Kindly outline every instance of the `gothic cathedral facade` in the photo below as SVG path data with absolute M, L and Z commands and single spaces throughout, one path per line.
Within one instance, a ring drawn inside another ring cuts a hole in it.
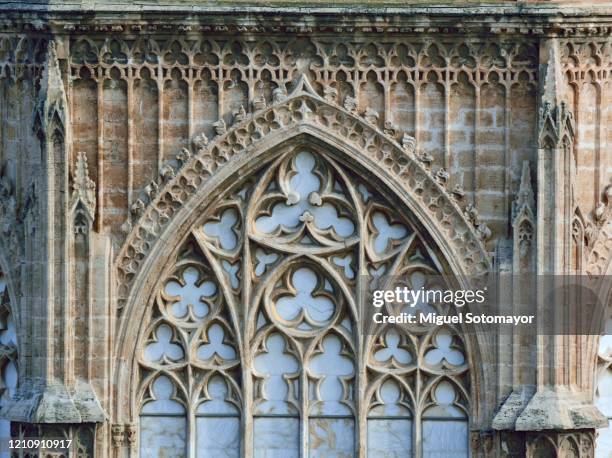
M 464 334 L 460 326 L 427 329 L 383 326 L 363 332 L 368 283 L 381 275 L 400 275 L 416 289 L 433 273 L 462 288 L 499 273 L 519 274 L 508 287 L 520 301 L 540 301 L 520 282 L 525 276 L 578 274 L 598 279 L 612 274 L 612 5 L 569 6 L 509 1 L 406 6 L 365 1 L 363 7 L 269 2 L 264 6 L 180 1 L 106 3 L 0 2 L 0 438 L 64 438 L 73 441 L 68 455 L 50 452 L 44 456 L 113 457 L 553 457 L 610 458 L 612 449 L 612 337 L 589 335 L 529 336 Z M 603 281 L 599 294 L 609 306 L 596 317 L 612 336 L 612 293 Z M 32 456 L 23 451 L 2 449 L 1 456 Z

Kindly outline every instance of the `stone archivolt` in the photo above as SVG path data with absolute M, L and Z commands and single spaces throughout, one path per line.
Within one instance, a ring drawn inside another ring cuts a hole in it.
M 404 420 L 414 417 L 414 432 L 405 432 L 417 438 L 424 434 L 429 416 L 455 423 L 463 432 L 452 447 L 467 450 L 466 418 L 470 411 L 470 387 L 484 388 L 468 370 L 468 344 L 457 327 L 415 326 L 409 333 L 399 327 L 375 326 L 365 336 L 363 331 L 370 323 L 366 296 L 357 292 L 381 275 L 405 277 L 412 287 L 435 288 L 434 280 L 423 280 L 429 275 L 439 275 L 444 261 L 437 250 L 422 237 L 410 212 L 397 212 L 385 196 L 386 192 L 354 172 L 355 159 L 334 153 L 332 145 L 308 136 L 293 140 L 281 134 L 282 141 L 273 155 L 259 155 L 253 170 L 237 179 L 217 184 L 221 189 L 203 211 L 192 211 L 196 216 L 172 257 L 148 276 L 159 276 L 147 299 L 148 306 L 126 310 L 125 321 L 141 323 L 139 344 L 121 346 L 125 360 L 132 361 L 138 378 L 120 379 L 136 400 L 134 409 L 117 406 L 123 416 L 135 423 L 140 415 L 141 438 L 153 437 L 157 429 L 147 421 L 154 412 L 160 422 L 167 411 L 157 409 L 164 390 L 190 425 L 195 423 L 193 412 L 215 399 L 215 391 L 223 392 L 229 419 L 242 415 L 245 425 L 225 449 L 243 448 L 247 454 L 272 446 L 263 439 L 266 422 L 301 422 L 303 430 L 309 433 L 308 446 L 291 437 L 283 441 L 288 450 L 309 446 L 310 452 L 335 453 L 339 447 L 347 454 L 357 453 L 348 437 L 357 436 L 363 450 L 370 421 L 386 421 L 388 414 Z M 371 144 L 384 153 L 376 160 L 385 163 L 385 145 L 369 138 L 377 132 L 368 132 L 361 121 L 319 99 L 303 78 L 288 98 L 235 126 L 186 164 L 187 169 L 197 163 L 226 167 L 243 152 L 254 155 L 248 148 L 254 140 L 241 135 L 260 125 L 262 138 L 274 139 L 275 133 L 268 125 L 291 128 L 293 117 L 302 132 L 309 133 L 310 118 L 318 116 L 346 132 L 345 143 L 357 130 L 366 145 Z M 140 455 L 157 450 L 141 439 Z M 367 448 L 376 457 L 377 444 L 372 438 Z M 366 392 L 360 403 L 355 395 L 358 385 Z M 422 168 L 417 171 L 426 180 L 436 183 Z M 415 445 L 407 451 L 420 449 L 417 439 L 408 439 Z M 214 449 L 208 441 L 199 451 Z M 328 428 L 336 432 L 335 440 L 328 437 Z M 396 145 L 398 159 L 406 154 Z M 437 313 L 452 313 L 439 306 Z M 437 201 L 444 199 L 438 187 Z M 219 412 L 206 410 L 212 418 Z M 175 179 L 182 180 L 182 169 Z

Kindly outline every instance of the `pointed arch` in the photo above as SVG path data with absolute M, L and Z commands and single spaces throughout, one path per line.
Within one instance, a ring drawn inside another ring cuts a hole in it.
M 486 275 L 491 265 L 482 240 L 456 201 L 424 164 L 374 126 L 319 97 L 303 79 L 292 96 L 238 124 L 189 159 L 191 152 L 182 152 L 184 164 L 168 182 L 149 187 L 151 200 L 132 229 L 117 261 L 122 307 L 115 350 L 120 364 L 116 369 L 118 392 L 116 408 L 117 422 L 136 422 L 141 407 L 134 400 L 142 381 L 133 373 L 141 367 L 135 357 L 149 337 L 146 330 L 152 316 L 178 301 L 179 293 L 159 296 L 156 291 L 168 283 L 175 265 L 180 265 L 182 247 L 191 242 L 200 250 L 232 320 L 239 359 L 231 369 L 242 384 L 247 444 L 253 444 L 253 394 L 262 392 L 269 380 L 280 386 L 284 401 L 297 400 L 303 428 L 310 428 L 313 440 L 332 444 L 316 433 L 329 427 L 350 429 L 356 438 L 365 432 L 356 406 L 354 413 L 343 412 L 337 419 L 326 410 L 312 415 L 308 405 L 318 400 L 336 405 L 355 403 L 353 388 L 347 388 L 348 381 L 359 378 L 357 327 L 364 310 L 358 292 L 359 276 L 391 268 L 403 273 L 408 267 L 396 259 L 403 256 L 420 265 L 424 262 L 447 276 L 451 285 L 466 287 Z M 269 373 L 253 374 L 250 365 L 255 357 L 273 352 L 283 364 Z M 303 294 L 323 305 L 313 315 L 290 301 Z M 327 361 L 315 371 L 320 382 L 313 381 L 306 369 L 318 355 Z M 477 380 L 469 385 L 483 397 L 488 391 L 478 370 L 472 371 Z M 481 344 L 474 336 L 466 345 L 466 352 L 478 351 Z M 271 262 L 262 266 L 254 261 L 257 252 Z M 190 284 L 197 290 L 204 282 L 197 274 Z M 326 342 L 315 343 L 317 333 L 324 331 Z M 342 443 L 343 450 L 350 454 L 355 444 Z M 175 283 L 183 287 L 189 280 L 176 277 Z M 221 370 L 212 363 L 201 370 Z M 193 321 L 210 319 L 203 316 L 189 317 Z M 272 418 L 258 423 L 268 428 Z M 321 216 L 334 223 L 319 224 Z M 144 373 L 160 368 L 145 367 Z M 301 445 L 304 454 L 309 446 Z

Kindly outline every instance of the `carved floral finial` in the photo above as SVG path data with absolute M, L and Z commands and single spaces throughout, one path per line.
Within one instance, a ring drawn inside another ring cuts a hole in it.
M 384 123 L 384 127 L 383 131 L 384 133 L 392 138 L 395 138 L 396 134 L 396 128 L 390 120 L 386 120 Z
M 433 162 L 433 156 L 426 152 L 420 152 L 416 154 L 417 159 L 424 165 L 424 167 L 428 170 L 430 169 Z
M 154 199 L 157 194 L 159 190 L 159 187 L 156 181 L 151 181 L 145 188 L 145 193 L 148 197 L 151 202 Z
M 338 92 L 336 89 L 330 86 L 326 86 L 324 89 L 324 99 L 328 102 L 335 102 L 337 98 Z
M 369 123 L 375 125 L 378 123 L 379 115 L 379 113 L 375 110 L 369 107 L 368 106 L 365 110 L 364 115 L 364 119 Z
M 609 184 L 604 190 L 604 197 L 606 201 L 606 203 L 608 207 L 612 207 L 612 184 Z
M 161 167 L 160 172 L 160 176 L 162 179 L 164 183 L 169 181 L 175 177 L 175 172 L 171 165 L 167 163 Z
M 205 149 L 209 142 L 208 138 L 207 137 L 204 132 L 201 132 L 201 133 L 194 137 L 192 141 L 194 147 L 196 151 L 201 151 L 199 150 Z
M 401 143 L 404 150 L 405 151 L 410 155 L 414 154 L 416 147 L 416 142 L 415 138 L 411 136 L 406 133 L 404 133 Z
M 143 201 L 141 199 L 137 199 L 132 205 L 130 209 L 132 216 L 136 218 L 137 219 L 143 214 L 145 209 L 145 205 Z
M 606 219 L 612 215 L 612 183 L 604 188 L 603 197 L 603 201 L 598 202 L 593 212 L 595 220 L 598 224 L 602 224 Z
M 178 154 L 176 155 L 176 159 L 182 167 L 191 157 L 192 155 L 190 151 L 186 148 L 182 148 Z
M 462 185 L 458 183 L 457 183 L 451 191 L 453 195 L 458 201 L 462 200 L 465 196 L 465 190 L 464 190 Z
M 222 118 L 220 118 L 217 122 L 213 123 L 213 126 L 217 135 L 220 136 L 226 133 L 227 129 L 226 124 Z
M 357 99 L 353 97 L 347 95 L 344 100 L 344 101 L 343 105 L 346 110 L 352 113 L 355 113 L 357 109 Z
M 234 121 L 237 123 L 243 122 L 246 119 L 247 115 L 246 111 L 243 105 L 241 105 L 239 109 L 235 112 L 234 113 Z
M 492 233 L 487 224 L 483 222 L 480 218 L 477 208 L 472 204 L 468 204 L 465 210 L 465 215 L 475 228 L 478 234 L 483 241 L 487 241 L 491 237 Z
M 602 202 L 598 202 L 594 210 L 594 215 L 596 222 L 600 222 L 604 220 L 604 218 L 606 211 L 607 206 Z
M 73 177 L 73 189 L 72 198 L 75 206 L 78 201 L 82 203 L 92 221 L 94 218 L 96 202 L 95 183 L 90 179 L 88 170 L 87 157 L 85 152 L 78 152 Z
M 287 98 L 287 91 L 284 85 L 280 85 L 280 86 L 274 89 L 272 93 L 273 101 L 274 105 L 281 102 Z
M 450 176 L 448 172 L 443 168 L 439 168 L 436 174 L 436 178 L 439 183 L 444 186 L 445 186 Z

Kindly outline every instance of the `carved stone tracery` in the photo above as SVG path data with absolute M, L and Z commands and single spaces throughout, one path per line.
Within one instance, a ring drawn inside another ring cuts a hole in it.
M 365 334 L 363 328 L 369 322 L 367 297 L 362 290 L 372 287 L 380 277 L 405 278 L 411 288 L 436 286 L 424 283 L 429 276 L 440 275 L 444 262 L 439 251 L 422 237 L 419 223 L 408 212 L 399 213 L 387 200 L 388 191 L 374 187 L 353 170 L 349 159 L 319 140 L 304 138 L 300 141 L 281 143 L 277 154 L 264 158 L 256 169 L 223 189 L 189 229 L 174 258 L 161 271 L 143 320 L 135 356 L 139 377 L 132 396 L 138 400 L 132 419 L 140 415 L 141 455 L 157 453 L 154 436 L 162 433 L 148 420 L 167 421 L 174 447 L 190 449 L 181 432 L 203 415 L 210 421 L 225 421 L 225 430 L 235 431 L 235 440 L 224 447 L 235 451 L 238 446 L 263 450 L 275 445 L 265 441 L 270 429 L 283 432 L 283 445 L 291 453 L 301 450 L 354 455 L 353 437 L 361 437 L 388 424 L 400 429 L 411 423 L 404 451 L 411 454 L 424 434 L 424 450 L 436 450 L 435 430 L 445 420 L 460 438 L 451 445 L 458 454 L 468 449 L 468 418 L 471 413 L 468 351 L 460 330 L 454 327 L 416 326 L 409 330 L 379 325 Z M 316 115 L 315 100 L 301 91 L 287 99 L 287 107 L 297 107 L 295 116 Z M 446 309 L 423 303 L 418 309 L 448 313 Z M 308 431 L 308 444 L 299 440 L 297 425 Z M 356 387 L 365 389 L 365 402 L 356 403 Z M 227 133 L 233 138 L 248 126 L 240 125 Z M 202 450 L 212 451 L 215 445 L 202 438 Z M 378 452 L 377 440 L 367 445 L 372 455 Z M 245 416 L 245 429 L 238 428 L 238 417 Z M 207 431 L 196 429 L 196 437 L 205 437 Z M 225 445 L 227 435 L 218 435 L 217 441 Z M 365 373 L 357 369 L 364 363 Z

